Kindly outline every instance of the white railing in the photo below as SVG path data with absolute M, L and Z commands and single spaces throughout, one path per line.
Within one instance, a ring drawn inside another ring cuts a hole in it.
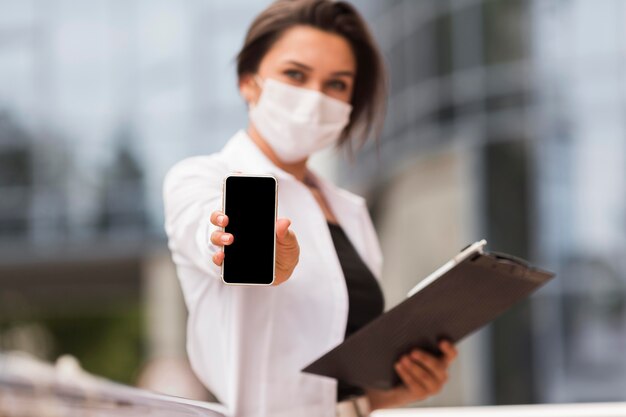
M 370 417 L 626 417 L 626 402 L 618 402 L 614 403 L 592 403 L 527 405 L 505 406 L 459 407 L 433 408 L 409 408 L 382 410 L 372 413 Z

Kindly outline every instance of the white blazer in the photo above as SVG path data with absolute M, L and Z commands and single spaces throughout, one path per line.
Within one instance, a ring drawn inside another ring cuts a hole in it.
M 290 174 L 274 165 L 244 131 L 238 131 L 219 153 L 185 159 L 170 169 L 164 181 L 165 228 L 188 310 L 187 349 L 192 368 L 200 379 L 234 417 L 335 417 L 337 380 L 301 372 L 302 368 L 344 340 L 348 311 L 348 296 L 344 277 L 323 212 L 309 189 Z M 278 216 L 290 218 L 300 246 L 299 263 L 288 281 L 278 286 L 265 287 L 225 285 L 220 278 L 220 268 L 212 262 L 212 255 L 219 249 L 210 242 L 210 234 L 217 228 L 209 222 L 210 213 L 221 208 L 223 177 L 232 172 L 273 174 L 278 180 Z M 377 279 L 381 278 L 382 254 L 364 199 L 315 176 L 317 182 L 331 209 L 365 263 Z

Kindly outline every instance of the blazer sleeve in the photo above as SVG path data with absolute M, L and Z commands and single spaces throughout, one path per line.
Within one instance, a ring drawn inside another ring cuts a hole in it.
M 222 249 L 211 243 L 210 236 L 213 231 L 221 229 L 210 223 L 210 215 L 213 211 L 222 209 L 222 181 L 228 171 L 224 163 L 219 160 L 219 154 L 188 158 L 174 165 L 166 174 L 163 185 L 163 192 L 165 228 L 168 239 L 168 245 L 177 268 L 193 268 L 202 273 L 178 274 L 181 279 L 193 280 L 189 277 L 207 276 L 207 278 L 220 280 L 220 268 L 212 262 L 212 255 Z M 200 283 L 188 282 L 182 282 L 186 298 L 192 295 L 198 296 L 198 291 L 193 291 L 192 287 Z

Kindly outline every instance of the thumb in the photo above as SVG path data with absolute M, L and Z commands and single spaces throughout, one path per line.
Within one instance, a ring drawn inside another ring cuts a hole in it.
M 278 239 L 282 241 L 283 240 L 287 237 L 288 233 L 288 229 L 291 223 L 292 222 L 288 219 L 278 219 L 277 222 L 276 227 L 276 231 Z

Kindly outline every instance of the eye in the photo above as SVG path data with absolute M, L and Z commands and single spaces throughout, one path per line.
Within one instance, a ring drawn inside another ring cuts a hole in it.
M 344 81 L 338 80 L 332 80 L 327 83 L 328 87 L 336 91 L 344 91 L 347 89 L 347 85 Z
M 305 76 L 303 72 L 298 70 L 293 69 L 289 69 L 284 71 L 284 74 L 291 79 L 298 82 L 303 82 L 305 78 Z

